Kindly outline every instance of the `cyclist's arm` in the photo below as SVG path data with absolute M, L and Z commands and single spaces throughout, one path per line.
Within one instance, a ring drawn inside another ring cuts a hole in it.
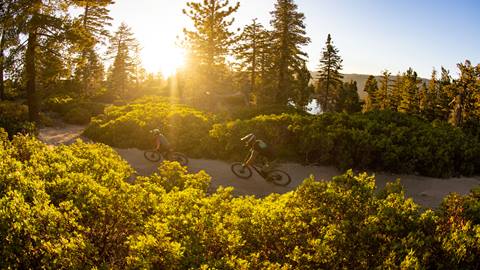
M 160 149 L 161 145 L 160 139 L 161 138 L 157 137 L 155 139 L 155 150 L 159 151 L 158 150 Z

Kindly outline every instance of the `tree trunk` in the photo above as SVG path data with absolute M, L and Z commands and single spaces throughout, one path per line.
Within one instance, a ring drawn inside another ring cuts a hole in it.
M 5 34 L 5 30 L 3 30 L 1 35 L 0 48 L 0 101 L 5 99 L 5 95 L 4 78 L 4 65 L 5 61 L 4 56 Z
M 89 79 L 88 62 L 89 60 L 87 59 L 89 50 L 91 48 L 83 48 L 81 58 L 81 62 L 83 66 L 83 70 L 81 72 L 81 76 L 82 94 L 87 95 L 89 94 Z M 87 0 L 84 12 L 83 24 L 83 28 L 87 31 L 88 18 L 89 14 L 90 8 Z
M 25 64 L 26 78 L 26 84 L 27 98 L 28 102 L 29 120 L 33 122 L 38 122 L 39 118 L 39 108 L 38 99 L 36 91 L 36 65 L 35 67 L 36 57 L 35 52 L 37 45 L 37 30 L 34 26 L 34 28 L 30 30 L 28 37 L 28 43 L 27 47 Z
M 5 100 L 4 83 L 4 57 L 3 50 L 0 49 L 0 101 L 3 100 Z

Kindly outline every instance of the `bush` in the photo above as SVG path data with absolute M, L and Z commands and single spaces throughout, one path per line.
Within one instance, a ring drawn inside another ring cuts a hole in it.
M 11 137 L 18 133 L 35 133 L 35 125 L 28 121 L 28 106 L 24 105 L 13 102 L 5 101 L 0 102 L 0 128 L 3 128 Z
M 213 120 L 209 115 L 199 111 L 182 105 L 169 103 L 157 100 L 142 99 L 135 103 L 123 106 L 111 106 L 106 109 L 104 114 L 94 118 L 91 124 L 85 131 L 85 135 L 93 140 L 117 147 L 124 148 L 135 147 L 143 149 L 153 148 L 153 139 L 149 131 L 155 128 L 159 128 L 169 140 L 173 147 L 178 151 L 186 152 L 191 155 L 201 155 L 208 151 L 208 144 L 209 140 L 208 133 Z
M 89 123 L 92 116 L 92 114 L 90 110 L 81 107 L 77 107 L 72 109 L 67 113 L 65 114 L 63 118 L 66 123 L 73 124 L 82 125 L 87 124 Z
M 215 122 L 216 118 L 189 107 L 171 103 L 165 98 L 147 97 L 129 105 L 108 107 L 104 115 L 95 118 L 85 133 L 90 139 L 121 148 L 135 147 L 143 149 L 151 148 L 153 143 L 150 139 L 149 130 L 160 127 L 172 142 L 174 148 L 195 157 L 220 158 L 230 160 L 238 160 L 244 158 L 248 151 L 239 139 L 252 132 L 270 145 L 278 159 L 309 163 L 333 165 L 343 170 L 354 168 L 406 173 L 437 177 L 446 177 L 462 175 L 472 175 L 480 173 L 480 140 L 474 126 L 463 129 L 453 127 L 445 122 L 438 121 L 431 123 L 409 115 L 388 111 L 376 111 L 363 114 L 328 113 L 317 116 L 293 113 L 262 115 L 243 120 L 239 119 L 220 123 Z
M 244 107 L 233 111 L 229 117 L 231 119 L 236 120 L 234 119 L 245 120 L 252 119 L 252 118 L 263 115 L 273 115 L 290 114 L 294 114 L 307 115 L 307 113 L 292 106 L 272 105 L 268 106 L 264 106 Z
M 261 116 L 248 120 L 238 120 L 215 125 L 209 133 L 218 143 L 216 152 L 223 153 L 220 157 L 240 159 L 239 153 L 246 153 L 239 139 L 243 135 L 253 132 L 277 149 L 277 157 L 297 161 L 334 165 L 343 170 L 350 168 L 382 170 L 403 173 L 416 173 L 428 176 L 441 177 L 446 177 L 454 175 L 472 175 L 480 173 L 480 142 L 478 138 L 458 128 L 453 127 L 444 122 L 438 122 L 430 123 L 408 115 L 394 112 L 382 111 L 363 114 L 343 114 L 335 113 L 316 116 L 307 116 L 292 114 Z
M 252 119 L 246 120 L 236 120 L 221 124 L 215 124 L 210 131 L 210 135 L 216 143 L 215 145 L 217 148 L 215 152 L 218 153 L 218 157 L 230 159 L 242 159 L 247 153 L 244 143 L 240 141 L 242 137 L 250 133 L 254 132 L 257 137 L 267 142 L 272 148 L 276 156 L 283 159 L 300 160 L 301 158 L 296 148 L 298 141 L 296 136 L 289 127 L 296 122 L 300 123 L 304 120 L 303 116 L 292 114 L 283 114 L 279 115 L 266 115 L 258 116 Z
M 0 130 L 0 253 L 3 268 L 12 269 L 44 268 L 49 269 L 69 268 L 148 269 L 375 269 L 398 268 L 441 269 L 477 269 L 480 261 L 477 255 L 480 250 L 480 195 L 475 189 L 469 196 L 450 195 L 438 211 L 423 210 L 410 199 L 405 198 L 405 194 L 399 182 L 390 184 L 380 192 L 376 193 L 375 178 L 364 174 L 355 175 L 351 171 L 328 182 L 308 179 L 294 191 L 282 195 L 274 194 L 264 198 L 246 197 L 233 197 L 231 188 L 220 188 L 214 192 L 209 190 L 209 176 L 204 173 L 190 174 L 176 163 L 164 163 L 156 174 L 149 177 L 139 177 L 132 185 L 126 182 L 134 170 L 110 148 L 104 145 L 78 142 L 70 146 L 48 147 L 31 136 L 17 136 L 10 142 Z
M 55 96 L 48 99 L 47 100 L 44 105 L 45 109 L 59 114 L 65 122 L 72 124 L 77 124 L 82 125 L 90 123 L 90 118 L 97 115 L 102 114 L 105 108 L 105 104 L 94 102 L 89 100 L 75 99 L 67 95 L 61 96 Z

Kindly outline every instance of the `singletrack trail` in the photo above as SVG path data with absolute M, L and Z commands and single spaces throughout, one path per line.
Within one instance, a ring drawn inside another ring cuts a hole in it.
M 333 167 L 323 166 L 304 166 L 293 163 L 280 164 L 279 168 L 289 173 L 293 181 L 286 187 L 281 187 L 266 181 L 254 172 L 251 179 L 240 179 L 231 172 L 229 163 L 217 160 L 199 159 L 190 159 L 188 167 L 189 172 L 195 173 L 204 170 L 212 177 L 212 190 L 222 186 L 226 187 L 231 186 L 235 188 L 234 195 L 254 195 L 258 197 L 263 197 L 273 193 L 285 193 L 294 189 L 302 183 L 304 179 L 312 176 L 317 180 L 327 181 L 333 177 L 342 173 Z M 377 188 L 383 188 L 388 181 L 394 181 L 400 178 L 407 196 L 413 198 L 415 202 L 424 207 L 433 208 L 438 207 L 444 197 L 453 192 L 463 195 L 468 194 L 470 190 L 480 184 L 480 177 L 466 177 L 446 179 L 434 178 L 411 175 L 404 175 L 385 173 L 375 173 Z M 81 139 L 86 140 L 81 135 L 85 126 L 63 125 L 58 127 L 47 127 L 39 130 L 39 139 L 50 145 L 69 144 Z M 143 157 L 143 151 L 136 149 L 114 149 L 141 175 L 146 176 L 156 172 L 159 164 L 148 161 Z

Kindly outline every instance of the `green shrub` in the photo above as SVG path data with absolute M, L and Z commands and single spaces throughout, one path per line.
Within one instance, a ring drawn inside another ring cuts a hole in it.
M 50 111 L 58 113 L 62 115 L 66 114 L 72 107 L 75 103 L 76 103 L 74 99 L 68 95 L 59 95 L 61 96 L 56 96 L 48 98 L 44 103 L 44 109 Z
M 254 132 L 258 138 L 266 141 L 271 147 L 276 156 L 283 159 L 299 160 L 301 158 L 296 148 L 297 143 L 297 139 L 294 133 L 288 127 L 295 122 L 302 122 L 303 117 L 295 114 L 283 114 L 279 115 L 266 115 L 258 116 L 252 119 L 246 120 L 236 120 L 221 124 L 215 124 L 210 131 L 210 135 L 214 140 L 218 149 L 214 152 L 218 153 L 218 157 L 239 159 L 245 157 L 248 151 L 245 147 L 244 143 L 240 141 L 242 137 L 250 133 Z
M 191 155 L 201 155 L 208 151 L 207 145 L 209 140 L 208 133 L 212 123 L 212 118 L 206 114 L 197 110 L 181 105 L 168 103 L 160 101 L 151 101 L 143 99 L 136 103 L 123 106 L 111 106 L 106 109 L 104 114 L 94 118 L 91 124 L 85 131 L 86 136 L 96 141 L 108 144 L 112 146 L 123 148 L 135 147 L 145 149 L 153 147 L 153 139 L 149 131 L 155 128 L 159 128 L 165 135 L 176 150 L 188 153 Z
M 416 173 L 428 176 L 441 177 L 446 177 L 454 175 L 472 175 L 480 173 L 480 141 L 476 136 L 443 122 L 430 123 L 408 115 L 394 112 L 382 111 L 363 114 L 343 114 L 335 113 L 316 116 L 307 116 L 292 114 L 261 116 L 248 120 L 238 120 L 214 125 L 210 133 L 217 143 L 216 152 L 223 158 L 241 158 L 240 153 L 246 153 L 239 139 L 244 135 L 253 132 L 277 149 L 276 153 L 279 158 L 316 163 L 334 165 L 343 170 L 350 168 L 381 170 L 403 173 Z
M 19 132 L 22 133 L 35 133 L 35 125 L 28 121 L 28 106 L 24 105 L 18 103 L 6 101 L 2 101 L 0 104 L 0 128 L 3 128 L 11 137 Z
M 87 124 L 89 123 L 92 116 L 92 115 L 91 111 L 85 108 L 79 107 L 77 107 L 72 109 L 65 114 L 63 118 L 66 123 L 73 124 L 82 125 Z
M 45 109 L 59 114 L 65 122 L 72 124 L 87 124 L 90 122 L 90 118 L 97 115 L 102 114 L 105 108 L 105 104 L 100 103 L 82 99 L 76 99 L 71 97 L 67 95 L 61 96 L 55 96 L 50 98 L 46 100 L 44 105 Z
M 229 117 L 230 119 L 234 119 L 246 120 L 251 119 L 258 116 L 265 115 L 279 115 L 287 113 L 288 114 L 296 114 L 307 115 L 307 113 L 292 106 L 271 105 L 267 106 L 261 106 L 245 107 L 232 111 Z
M 123 148 L 135 147 L 143 149 L 152 147 L 152 141 L 148 131 L 154 128 L 161 128 L 177 150 L 193 156 L 238 160 L 245 157 L 247 150 L 239 139 L 252 132 L 270 145 L 278 159 L 309 163 L 333 165 L 343 170 L 351 168 L 379 170 L 402 173 L 407 173 L 438 177 L 445 177 L 463 175 L 472 175 L 480 173 L 480 140 L 474 127 L 462 129 L 453 127 L 447 123 L 437 121 L 432 123 L 401 113 L 386 111 L 377 111 L 361 114 L 328 113 L 317 116 L 287 113 L 282 114 L 262 115 L 249 119 L 239 119 L 220 123 L 215 122 L 216 118 L 186 106 L 170 103 L 167 98 L 148 97 L 129 105 L 108 107 L 104 115 L 95 118 L 85 133 L 91 139 L 113 146 Z
M 140 177 L 131 184 L 127 183 L 134 170 L 108 146 L 78 142 L 69 146 L 49 147 L 30 136 L 17 136 L 11 141 L 7 139 L 7 134 L 0 130 L 0 254 L 2 269 L 75 269 L 79 268 L 142 269 L 380 269 L 403 268 L 434 269 L 477 269 L 480 262 L 478 255 L 480 251 L 480 193 L 476 190 L 466 197 L 455 195 L 448 196 L 438 211 L 424 210 L 407 198 L 399 182 L 389 184 L 382 192 L 376 193 L 375 178 L 364 174 L 356 175 L 351 171 L 328 182 L 308 179 L 294 191 L 282 195 L 274 194 L 264 198 L 232 196 L 232 188 L 209 189 L 210 177 L 203 172 L 190 174 L 176 163 L 163 163 L 157 174 L 147 177 Z

